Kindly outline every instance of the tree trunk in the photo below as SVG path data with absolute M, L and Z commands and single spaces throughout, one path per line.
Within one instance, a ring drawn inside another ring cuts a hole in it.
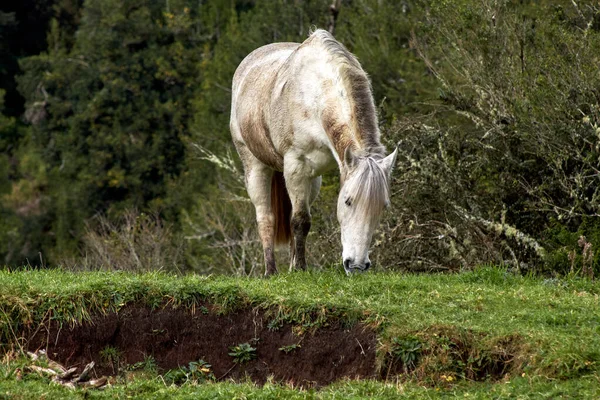
M 333 0 L 332 3 L 329 8 L 330 14 L 330 20 L 328 30 L 333 36 L 334 33 L 337 19 L 341 5 L 342 1 L 340 0 Z

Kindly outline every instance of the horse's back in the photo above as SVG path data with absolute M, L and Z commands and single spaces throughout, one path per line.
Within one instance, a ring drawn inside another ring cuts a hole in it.
M 260 161 L 274 169 L 281 170 L 283 165 L 283 158 L 276 150 L 271 137 L 267 122 L 272 89 L 276 79 L 278 70 L 300 44 L 296 43 L 275 43 L 258 48 L 247 56 L 239 65 L 234 75 L 232 87 L 231 133 L 236 147 L 245 146 Z
M 249 73 L 252 75 L 252 70 L 261 70 L 256 72 L 270 73 L 274 74 L 281 65 L 300 44 L 298 43 L 282 42 L 284 43 L 274 43 L 263 46 L 254 50 L 244 58 L 237 68 L 234 75 L 232 85 L 234 95 L 246 79 Z M 249 82 L 253 84 L 256 82 Z

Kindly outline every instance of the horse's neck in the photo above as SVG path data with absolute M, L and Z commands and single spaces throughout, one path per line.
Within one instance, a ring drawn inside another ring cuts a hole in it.
M 347 82 L 340 79 L 334 85 L 330 86 L 326 96 L 327 100 L 322 115 L 322 121 L 324 129 L 334 149 L 339 161 L 343 161 L 344 153 L 348 147 L 356 154 L 362 157 L 381 157 L 383 153 L 383 147 L 380 142 L 378 126 L 370 91 L 366 100 L 365 97 L 357 99 L 352 97 L 356 94 Z M 366 112 L 363 108 L 369 108 Z M 369 121 L 365 122 L 368 117 Z
M 384 149 L 379 140 L 379 131 L 372 133 L 373 137 L 367 137 L 365 141 L 365 134 L 360 131 L 358 125 L 354 120 L 339 118 L 344 113 L 336 113 L 335 110 L 325 110 L 331 114 L 323 113 L 323 126 L 332 147 L 335 151 L 342 179 L 345 175 L 348 168 L 345 164 L 344 156 L 347 149 L 359 160 L 367 158 L 373 158 L 378 159 L 384 157 Z

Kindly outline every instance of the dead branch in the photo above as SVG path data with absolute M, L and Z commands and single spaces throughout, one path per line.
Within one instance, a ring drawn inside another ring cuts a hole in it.
M 108 379 L 104 376 L 98 379 L 90 380 L 89 376 L 95 364 L 93 361 L 86 365 L 82 372 L 76 376 L 77 368 L 75 367 L 68 369 L 59 363 L 48 358 L 44 349 L 37 352 L 27 352 L 33 363 L 44 362 L 49 366 L 45 367 L 34 364 L 26 367 L 25 369 L 50 378 L 52 382 L 56 383 L 71 389 L 78 387 L 87 388 L 102 388 L 108 383 Z

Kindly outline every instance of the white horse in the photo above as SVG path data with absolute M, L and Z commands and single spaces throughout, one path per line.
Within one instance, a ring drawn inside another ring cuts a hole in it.
M 356 58 L 326 31 L 318 29 L 302 43 L 275 43 L 259 48 L 246 57 L 238 67 L 233 79 L 230 127 L 233 141 L 244 165 L 246 188 L 256 210 L 259 233 L 263 247 L 267 275 L 277 272 L 274 255 L 274 245 L 290 242 L 292 267 L 306 269 L 305 243 L 311 224 L 310 206 L 317 196 L 321 186 L 321 174 L 337 165 L 342 179 L 337 208 L 337 216 L 341 227 L 342 255 L 343 265 L 347 273 L 366 271 L 371 265 L 368 254 L 373 232 L 377 228 L 382 211 L 389 203 L 389 180 L 398 149 L 386 157 L 384 148 L 381 144 L 376 112 L 369 80 Z

